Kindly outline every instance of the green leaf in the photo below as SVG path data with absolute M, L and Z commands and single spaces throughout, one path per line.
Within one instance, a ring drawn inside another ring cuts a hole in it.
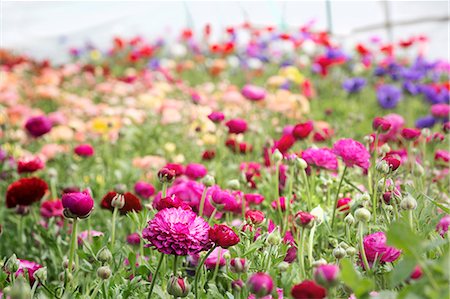
M 423 251 L 423 247 L 422 238 L 418 235 L 414 233 L 408 225 L 404 222 L 400 221 L 396 221 L 391 224 L 386 234 L 387 236 L 387 241 L 388 245 L 393 246 L 397 248 L 402 250 L 404 254 L 408 255 L 412 255 L 419 256 Z
M 409 277 L 417 263 L 416 259 L 412 257 L 408 256 L 404 256 L 406 257 L 400 261 L 395 267 L 390 276 L 390 280 L 392 287 L 396 287 L 398 285 L 403 282 Z
M 448 214 L 450 214 L 450 208 L 447 207 L 442 204 L 437 202 L 428 196 L 424 194 L 421 195 L 424 195 L 426 199 L 427 199 L 442 210 Z
M 362 278 L 360 274 L 354 269 L 354 266 L 349 259 L 343 259 L 341 263 L 342 270 L 341 275 L 342 279 L 346 285 L 352 289 L 355 294 L 357 298 L 363 297 L 373 290 L 374 286 L 373 281 L 367 278 Z

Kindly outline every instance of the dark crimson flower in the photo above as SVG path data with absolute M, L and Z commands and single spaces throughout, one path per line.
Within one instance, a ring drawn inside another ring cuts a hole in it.
M 159 211 L 166 208 L 176 208 L 180 207 L 185 210 L 191 210 L 192 208 L 185 202 L 175 195 L 172 195 L 167 197 L 163 198 L 156 202 L 154 202 L 154 205 L 155 209 Z
M 383 160 L 388 164 L 391 171 L 393 171 L 397 170 L 400 165 L 401 165 L 401 161 L 395 157 L 391 155 L 389 155 L 383 158 Z
M 292 135 L 297 139 L 304 139 L 309 136 L 309 135 L 313 130 L 313 123 L 312 121 L 308 121 L 308 122 L 297 124 L 294 128 L 292 132 Z
M 18 206 L 28 206 L 35 202 L 39 202 L 48 189 L 47 183 L 39 178 L 33 177 L 31 178 L 22 178 L 10 184 L 7 189 L 6 196 L 6 204 L 7 208 L 12 208 Z
M 270 275 L 265 273 L 260 272 L 254 274 L 249 278 L 247 282 L 251 293 L 255 294 L 258 298 L 260 298 L 269 294 L 271 294 L 272 291 L 274 286 L 273 281 Z
M 120 213 L 123 215 L 129 212 L 134 211 L 138 212 L 142 210 L 142 207 L 140 199 L 133 194 L 129 192 L 127 192 L 123 194 L 125 202 L 125 203 L 122 208 L 119 209 Z M 115 196 L 120 194 L 116 192 L 112 191 L 106 194 L 103 198 L 101 202 L 101 207 L 105 209 L 108 209 L 112 211 L 115 209 L 112 205 L 112 201 Z
M 17 170 L 19 174 L 26 173 L 31 173 L 44 168 L 45 166 L 44 162 L 38 157 L 34 157 L 36 158 L 20 160 L 17 163 Z
M 295 216 L 295 220 L 296 224 L 302 227 L 308 227 L 314 219 L 315 217 L 311 214 L 309 212 L 299 211 Z
M 161 183 L 164 183 L 173 181 L 176 175 L 176 172 L 173 170 L 166 167 L 164 167 L 158 171 L 158 177 Z
M 29 118 L 26 122 L 25 127 L 25 128 L 30 135 L 36 138 L 41 136 L 49 132 L 52 128 L 52 124 L 51 120 L 47 117 L 43 115 L 41 116 L 37 116 Z
M 385 203 L 386 204 L 390 204 L 390 202 L 392 198 L 392 191 L 388 191 L 384 193 L 383 196 L 383 200 Z
M 247 221 L 248 222 L 255 225 L 259 225 L 263 223 L 265 219 L 265 215 L 262 211 L 256 210 L 250 210 L 245 213 L 245 218 Z
M 280 152 L 284 154 L 293 146 L 295 142 L 295 138 L 291 135 L 283 135 L 279 140 L 275 142 L 275 148 L 279 150 Z
M 238 134 L 243 133 L 247 130 L 247 123 L 245 120 L 236 118 L 237 119 L 232 119 L 226 122 L 225 124 L 228 128 L 230 133 Z
M 167 163 L 164 168 L 166 168 L 174 171 L 176 177 L 180 176 L 184 174 L 184 169 L 183 165 L 175 163 Z
M 89 157 L 93 155 L 94 155 L 94 148 L 89 144 L 81 144 L 74 148 L 74 153 L 79 156 L 82 157 Z
M 422 269 L 418 264 L 413 270 L 410 276 L 410 279 L 415 280 L 417 280 L 421 278 L 423 274 L 423 270 Z
M 213 228 L 210 228 L 209 232 L 209 236 L 210 240 L 216 244 L 216 245 L 226 249 L 227 248 L 236 245 L 240 240 L 239 236 L 229 227 L 225 225 L 219 225 L 215 224 Z
M 347 197 L 346 198 L 342 198 L 338 200 L 337 205 L 337 209 L 340 211 L 348 211 L 350 208 L 349 203 L 350 203 L 352 199 Z
M 58 199 L 56 200 L 49 200 L 42 202 L 40 209 L 40 213 L 42 217 L 47 218 L 58 217 L 62 217 L 64 208 L 63 209 L 62 201 Z
M 344 81 L 342 85 L 342 88 L 351 94 L 360 92 L 365 86 L 367 82 L 366 79 L 356 77 L 358 78 L 351 78 Z
M 401 100 L 402 96 L 401 90 L 396 87 L 392 85 L 383 85 L 378 88 L 377 93 L 377 98 L 379 103 L 382 108 L 387 109 L 392 109 L 396 107 L 400 100 Z
M 223 113 L 222 112 L 214 111 L 209 114 L 208 117 L 211 121 L 215 123 L 219 123 L 224 120 L 225 117 Z
M 202 155 L 202 160 L 206 160 L 206 161 L 214 159 L 215 155 L 216 154 L 214 150 L 205 150 Z
M 450 122 L 448 121 L 446 122 L 442 125 L 442 131 L 445 133 L 449 133 L 450 131 Z
M 404 139 L 409 140 L 414 140 L 418 138 L 421 134 L 421 132 L 419 129 L 411 128 L 403 128 L 401 132 L 401 135 Z
M 320 299 L 325 298 L 327 293 L 326 289 L 312 281 L 313 280 L 306 280 L 298 284 L 293 286 L 291 290 L 291 294 L 294 299 Z
M 64 209 L 70 213 L 69 215 L 64 212 L 66 216 L 73 216 L 81 218 L 88 217 L 91 212 L 94 206 L 94 202 L 92 198 L 89 193 L 85 192 L 74 192 L 70 193 L 64 193 L 61 199 Z
M 391 123 L 386 119 L 382 117 L 375 117 L 372 123 L 372 126 L 375 131 L 388 132 L 391 127 Z

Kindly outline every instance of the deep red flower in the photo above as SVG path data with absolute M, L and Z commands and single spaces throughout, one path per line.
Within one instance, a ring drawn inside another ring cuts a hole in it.
M 46 218 L 59 217 L 63 217 L 63 211 L 64 209 L 61 200 L 57 199 L 58 200 L 49 200 L 42 202 L 40 209 L 40 213 L 42 217 Z
M 133 194 L 127 191 L 124 195 L 125 203 L 123 207 L 119 209 L 119 210 L 121 214 L 125 214 L 131 211 L 135 211 L 137 212 L 142 210 L 142 207 L 141 202 L 139 198 Z M 112 191 L 106 194 L 103 198 L 101 202 L 101 207 L 113 211 L 114 209 L 111 204 L 113 198 L 119 193 Z
M 36 158 L 30 159 L 19 160 L 17 164 L 17 170 L 19 174 L 26 173 L 31 173 L 44 168 L 45 164 L 44 163 L 39 157 L 34 157 Z
M 327 293 L 325 288 L 315 283 L 314 281 L 310 280 L 306 280 L 298 284 L 293 286 L 291 290 L 291 294 L 294 299 L 318 299 L 325 298 Z
M 247 123 L 245 120 L 236 118 L 237 119 L 232 119 L 226 122 L 225 124 L 228 128 L 230 133 L 238 134 L 243 133 L 247 130 Z
M 337 209 L 340 211 L 348 211 L 350 209 L 349 204 L 351 202 L 351 198 L 345 197 L 347 198 L 342 198 L 338 200 L 337 205 Z
M 388 164 L 391 171 L 396 171 L 401 164 L 401 163 L 400 159 L 398 159 L 394 156 L 390 155 L 387 156 L 382 159 Z
M 7 189 L 6 196 L 6 204 L 7 208 L 12 208 L 18 206 L 16 205 L 28 206 L 35 202 L 39 202 L 48 189 L 47 183 L 41 179 L 36 177 L 30 178 L 22 178 L 10 184 Z
M 162 183 L 171 182 L 175 179 L 176 175 L 176 172 L 172 169 L 166 168 L 168 167 L 163 167 L 163 168 L 159 170 L 157 175 L 160 182 Z
M 307 212 L 301 211 L 297 213 L 295 217 L 295 221 L 297 225 L 304 227 L 308 226 L 314 219 L 315 217 L 311 214 Z
M 214 159 L 215 155 L 216 154 L 214 150 L 205 150 L 202 155 L 202 160 L 210 160 Z
M 164 168 L 166 168 L 174 171 L 176 177 L 180 176 L 184 174 L 184 169 L 183 165 L 175 163 L 167 163 Z
M 250 223 L 257 225 L 259 225 L 263 223 L 265 219 L 265 215 L 262 211 L 256 210 L 250 210 L 245 213 L 245 219 Z
M 285 153 L 293 146 L 295 142 L 295 138 L 291 135 L 286 135 L 288 134 L 281 136 L 280 140 L 276 141 L 275 144 L 275 148 L 277 148 L 280 152 L 284 154 Z
M 178 197 L 174 195 L 160 199 L 154 206 L 158 211 L 159 211 L 166 208 L 176 208 L 180 207 L 185 210 L 192 210 L 192 209 L 187 203 L 183 201 Z
M 227 248 L 236 245 L 240 240 L 239 236 L 229 227 L 225 225 L 219 225 L 215 224 L 213 228 L 210 228 L 209 232 L 209 236 L 210 240 L 216 244 L 216 245 L 226 249 Z
M 391 124 L 387 119 L 380 117 L 375 117 L 373 120 L 372 124 L 373 130 L 377 131 L 386 132 L 391 128 Z
M 411 128 L 403 128 L 401 132 L 402 137 L 407 140 L 414 140 L 418 138 L 421 134 L 421 132 L 419 129 Z
M 312 121 L 308 121 L 308 122 L 297 124 L 294 128 L 292 134 L 296 139 L 303 139 L 308 137 L 309 135 L 313 130 L 313 123 Z

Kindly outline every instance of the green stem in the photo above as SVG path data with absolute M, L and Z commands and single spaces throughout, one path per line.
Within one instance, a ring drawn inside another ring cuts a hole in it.
M 309 266 L 311 267 L 314 261 L 313 254 L 313 245 L 315 232 L 316 228 L 316 224 L 314 222 L 314 224 L 310 231 L 308 245 L 308 256 Z
M 71 243 L 69 251 L 68 272 L 69 271 L 70 273 L 72 271 L 72 267 L 74 256 L 75 249 L 77 244 L 77 228 L 78 218 L 73 218 L 72 232 L 71 237 Z
M 331 229 L 333 229 L 334 225 L 335 218 L 337 206 L 337 202 L 338 202 L 339 195 L 342 185 L 347 169 L 347 166 L 345 166 L 342 174 L 341 177 L 336 194 L 334 199 L 333 208 L 332 221 L 331 225 Z
M 364 223 L 360 222 L 358 226 L 358 240 L 361 254 L 363 262 L 366 272 L 370 272 L 370 267 L 365 253 L 363 241 L 363 237 Z
M 208 221 L 209 225 L 210 223 L 210 226 L 213 221 L 216 213 L 217 213 L 217 209 L 215 208 L 212 213 Z
M 113 212 L 112 216 L 112 220 L 111 237 L 111 249 L 115 248 L 114 247 L 115 239 L 116 223 L 116 219 L 118 211 L 118 208 L 116 207 L 115 206 Z
M 222 248 L 219 248 L 218 255 L 218 256 L 215 267 L 212 279 L 210 279 L 214 282 L 217 276 L 220 263 L 221 258 Z
M 199 212 L 199 216 L 202 217 L 203 213 L 204 207 L 206 197 L 207 189 L 209 189 L 205 186 L 203 190 L 200 202 Z
M 408 213 L 408 215 L 409 225 L 412 231 L 414 231 L 413 216 L 413 210 L 409 210 Z
M 309 212 L 311 209 L 311 197 L 312 197 L 311 193 L 311 189 L 309 183 L 308 177 L 306 173 L 306 169 L 304 170 L 302 170 L 302 174 L 305 186 L 306 186 L 307 196 L 307 208 Z
M 167 195 L 167 184 L 165 181 L 162 185 L 162 197 L 160 198 L 165 198 Z
M 374 188 L 373 186 L 372 201 L 372 209 L 373 219 L 372 217 L 374 224 L 376 221 L 377 217 L 376 212 L 377 214 L 377 205 L 378 189 L 377 176 L 375 173 L 374 177 L 375 179 Z
M 162 252 L 158 262 L 157 266 L 153 275 L 152 274 L 152 279 L 150 289 L 148 294 L 147 299 L 150 299 L 153 292 L 153 291 L 157 277 L 159 271 L 161 266 L 164 259 L 165 254 L 163 253 Z
M 173 274 L 175 277 L 177 274 L 178 258 L 178 255 L 174 255 Z
M 300 270 L 300 276 L 303 280 L 305 277 L 304 257 L 304 241 L 305 229 L 303 228 L 302 227 L 299 231 L 297 239 L 297 243 L 298 249 L 297 247 L 298 258 Z
M 215 246 L 210 249 L 200 262 L 197 267 L 194 280 L 194 290 L 195 298 L 198 299 L 198 282 L 200 274 L 201 270 L 202 271 L 204 263 L 209 255 L 211 254 L 216 247 L 217 246 Z

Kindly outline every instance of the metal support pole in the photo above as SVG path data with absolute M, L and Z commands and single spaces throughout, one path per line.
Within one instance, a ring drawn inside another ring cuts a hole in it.
M 333 33 L 332 14 L 331 7 L 331 2 L 330 0 L 326 0 L 326 9 L 327 21 L 328 33 L 331 34 Z
M 389 2 L 386 0 L 382 1 L 385 15 L 385 26 L 388 39 L 389 42 L 392 43 L 394 39 L 393 36 L 393 29 L 391 19 Z

